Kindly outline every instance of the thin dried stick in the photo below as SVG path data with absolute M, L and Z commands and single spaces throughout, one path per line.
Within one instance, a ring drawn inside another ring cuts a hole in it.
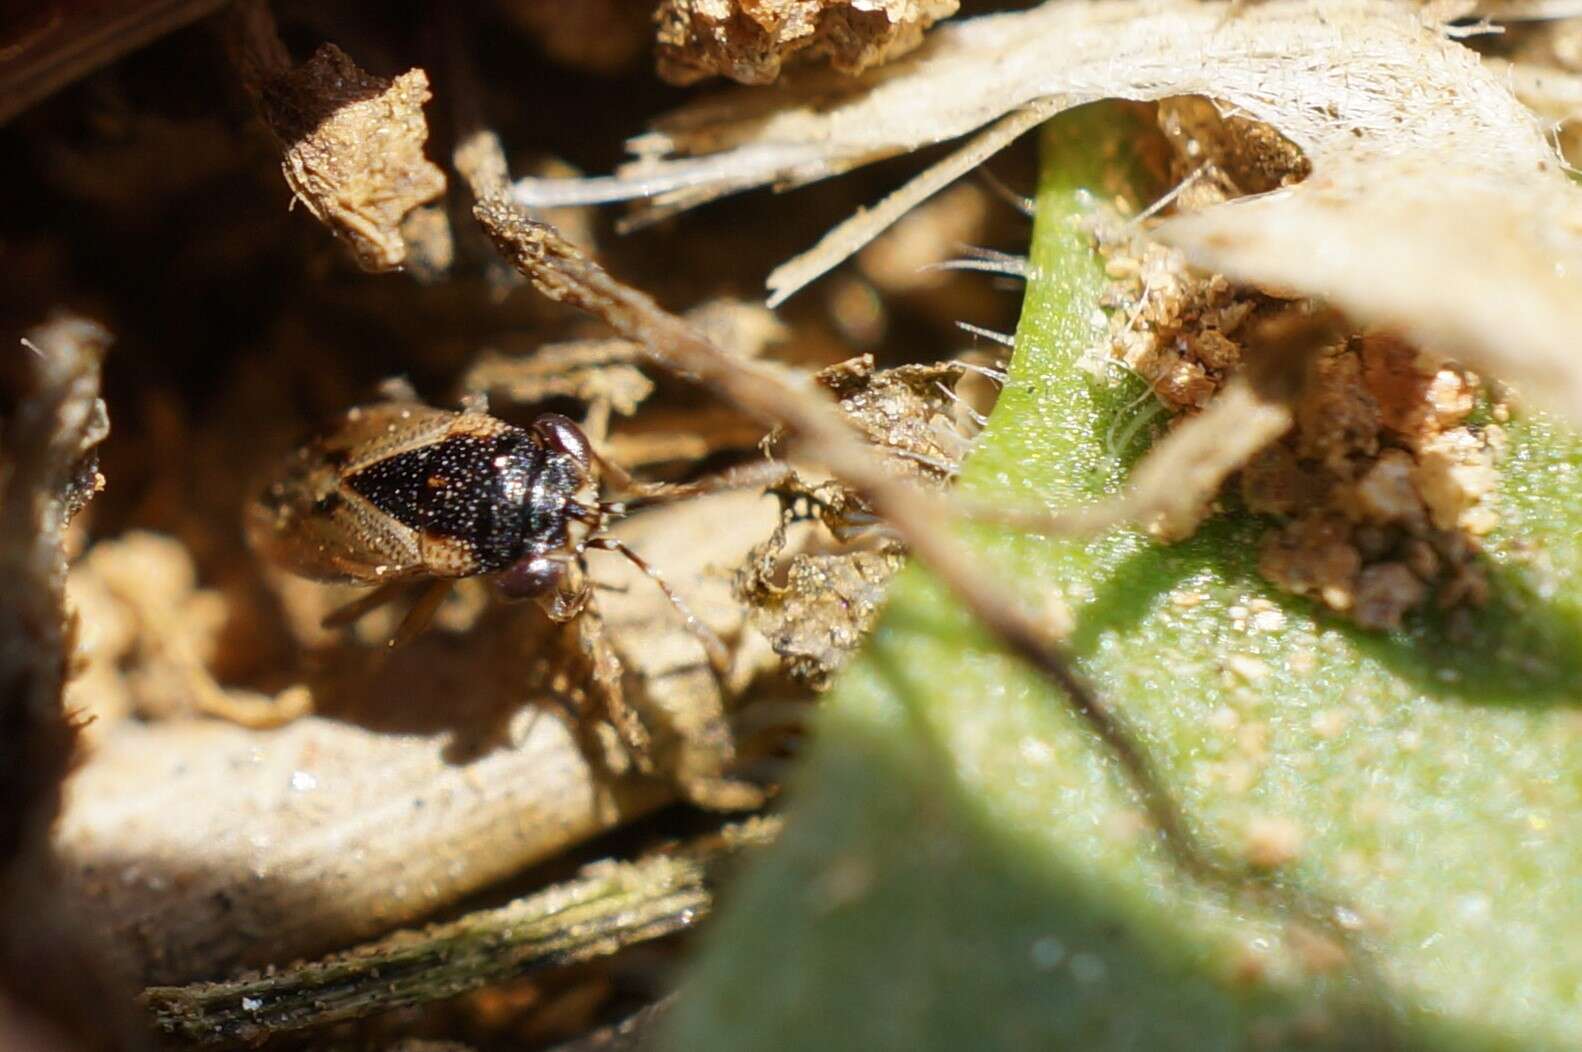
M 860 249 L 927 198 L 980 165 L 1025 132 L 1044 122 L 1061 108 L 1052 100 L 1038 100 L 999 119 L 964 145 L 871 208 L 860 211 L 825 234 L 818 244 L 772 272 L 767 282 L 770 293 L 766 305 L 776 307 L 800 289 Z
M 619 334 L 640 345 L 657 365 L 706 385 L 731 404 L 768 425 L 783 428 L 802 449 L 860 492 L 917 556 L 959 597 L 976 620 L 1005 646 L 1055 683 L 1121 766 L 1171 850 L 1189 872 L 1207 876 L 1221 871 L 1194 841 L 1179 810 L 1125 722 L 1072 669 L 1061 647 L 1031 615 L 1010 601 L 992 575 L 985 574 L 950 528 L 959 518 L 948 503 L 890 476 L 827 397 L 807 378 L 763 363 L 736 359 L 720 351 L 686 321 L 662 309 L 652 299 L 616 280 L 548 225 L 531 220 L 511 200 L 498 143 L 489 132 L 476 131 L 463 139 L 457 165 L 479 198 L 474 213 L 503 256 L 550 298 L 576 306 L 601 318 Z
M 408 1006 L 449 998 L 491 983 L 612 955 L 624 948 L 692 928 L 712 911 L 711 874 L 743 849 L 770 843 L 781 828 L 778 820 L 758 819 L 714 833 L 676 854 L 661 854 L 630 863 L 601 862 L 588 867 L 576 878 L 497 909 L 478 911 L 457 921 L 414 932 L 401 932 L 348 952 L 273 974 L 223 982 L 147 988 L 142 999 L 161 1032 L 195 1042 L 252 1041 L 269 1035 L 320 1027 Z

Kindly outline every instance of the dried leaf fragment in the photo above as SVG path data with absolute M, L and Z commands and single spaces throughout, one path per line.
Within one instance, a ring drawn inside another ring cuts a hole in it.
M 288 144 L 282 168 L 298 199 L 350 247 L 360 266 L 373 272 L 398 268 L 407 255 L 399 224 L 409 211 L 440 196 L 446 187 L 443 173 L 422 154 L 428 131 L 420 109 L 430 96 L 426 74 L 414 68 L 391 81 L 365 74 L 339 49 L 327 43 L 287 81 L 276 85 L 265 104 L 275 129 Z M 294 127 L 290 121 L 312 115 L 320 118 L 312 128 Z
M 749 606 L 752 625 L 763 633 L 791 676 L 821 691 L 867 635 L 882 608 L 889 581 L 904 563 L 904 547 L 889 536 L 878 536 L 870 548 L 844 548 L 832 541 L 870 534 L 876 519 L 858 494 L 836 481 L 813 487 L 795 477 L 774 490 L 787 510 L 773 536 L 755 548 L 736 578 L 736 593 Z M 814 378 L 837 397 L 841 410 L 881 455 L 890 473 L 932 489 L 944 489 L 953 479 L 971 443 L 956 428 L 950 414 L 952 391 L 964 372 L 957 364 L 916 364 L 876 371 L 872 357 L 866 355 L 822 369 Z M 827 531 L 823 543 L 838 550 L 818 553 L 794 550 L 817 540 L 800 535 L 790 539 L 791 508 L 806 503 Z M 784 583 L 777 583 L 786 551 L 793 551 L 783 570 Z
M 960 0 L 664 0 L 657 14 L 658 70 L 664 79 L 683 86 L 716 74 L 747 84 L 767 84 L 778 78 L 783 62 L 790 57 L 827 57 L 835 70 L 852 75 L 914 49 L 931 24 L 955 13 Z
M 1146 100 L 1192 95 L 1215 99 L 1221 109 L 1268 124 L 1304 152 L 1314 174 L 1297 187 L 1171 220 L 1162 235 L 1197 264 L 1272 291 L 1327 296 L 1362 322 L 1395 327 L 1424 347 L 1523 386 L 1524 393 L 1582 419 L 1582 372 L 1571 343 L 1582 322 L 1582 191 L 1569 183 L 1542 126 L 1500 77 L 1410 6 L 1373 0 L 1273 0 L 1241 7 L 1231 19 L 1216 5 L 1102 0 L 1088 3 L 1048 3 L 1031 10 L 958 22 L 938 29 L 925 49 L 845 85 L 817 77 L 766 96 L 703 100 L 661 121 L 655 132 L 632 141 L 639 158 L 614 177 L 575 183 L 527 180 L 516 185 L 517 199 L 527 205 L 650 197 L 656 207 L 689 206 L 757 185 L 804 183 L 974 131 L 1030 105 L 1058 110 L 1110 96 Z M 900 213 L 879 209 L 874 220 L 783 266 L 769 281 L 778 300 L 856 250 Z
M 952 412 L 955 386 L 965 372 L 961 366 L 950 363 L 911 364 L 878 371 L 870 354 L 828 367 L 814 375 L 818 383 L 834 394 L 846 418 L 884 455 L 891 472 L 938 488 L 953 478 L 971 443 L 956 429 Z
M 428 130 L 421 108 L 430 97 L 427 75 L 417 68 L 390 80 L 363 72 L 347 54 L 333 44 L 323 44 L 307 62 L 293 68 L 266 7 L 252 1 L 239 6 L 231 23 L 233 56 L 244 82 L 255 98 L 262 118 L 284 147 L 282 171 L 297 200 L 347 245 L 359 267 L 374 272 L 396 269 L 406 261 L 408 250 L 401 226 L 410 212 L 442 195 L 446 185 L 444 173 L 423 155 Z
M 900 546 L 889 545 L 870 551 L 858 551 L 845 554 L 798 554 L 791 559 L 783 586 L 774 586 L 759 574 L 745 575 L 751 589 L 745 596 L 752 605 L 751 621 L 785 662 L 788 674 L 820 691 L 827 688 L 836 670 L 854 653 L 876 621 L 888 590 L 889 581 L 905 562 Z

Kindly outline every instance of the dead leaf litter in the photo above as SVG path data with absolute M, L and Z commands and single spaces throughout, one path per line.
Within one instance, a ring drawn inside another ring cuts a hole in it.
M 955 13 L 960 0 L 663 0 L 656 15 L 658 71 L 663 78 L 681 86 L 718 74 L 747 85 L 774 82 L 786 60 L 825 58 L 834 69 L 853 75 L 917 48 L 930 25 Z
M 763 96 L 704 99 L 657 123 L 654 131 L 630 143 L 638 158 L 614 176 L 581 181 L 521 180 L 516 198 L 527 205 L 647 198 L 654 207 L 693 206 L 721 195 L 767 184 L 802 184 L 968 133 L 1027 106 L 1043 115 L 1099 98 L 1212 97 L 1224 111 L 1264 123 L 1302 150 L 1313 173 L 1297 187 L 1179 217 L 1159 232 L 1191 261 L 1268 291 L 1323 296 L 1362 324 L 1387 326 L 1424 347 L 1514 384 L 1531 400 L 1582 418 L 1582 377 L 1568 335 L 1582 328 L 1582 190 L 1572 185 L 1541 125 L 1500 76 L 1411 7 L 1374 0 L 1275 0 L 1241 7 L 1231 19 L 1214 4 L 1110 2 L 1049 5 L 948 24 L 934 31 L 929 47 L 846 84 L 814 79 Z M 907 210 L 879 207 L 770 276 L 776 302 L 855 251 Z M 949 181 L 924 173 L 919 196 Z

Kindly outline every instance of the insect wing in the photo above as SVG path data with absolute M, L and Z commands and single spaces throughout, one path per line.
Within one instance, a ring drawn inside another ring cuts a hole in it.
M 283 464 L 249 509 L 247 525 L 250 542 L 260 554 L 282 568 L 316 580 L 375 582 L 425 573 L 417 532 L 388 515 L 344 484 L 347 476 L 404 451 L 422 447 L 444 434 L 458 415 L 411 403 L 385 403 L 349 410 L 322 437 L 296 451 Z

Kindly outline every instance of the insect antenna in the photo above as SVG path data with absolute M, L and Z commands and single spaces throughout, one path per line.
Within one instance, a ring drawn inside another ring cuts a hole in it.
M 623 471 L 612 479 L 615 488 L 632 494 L 635 499 L 617 503 L 618 513 L 712 493 L 744 489 L 769 489 L 783 484 L 793 473 L 791 466 L 781 461 L 765 460 L 742 465 L 689 483 L 654 483 L 637 480 Z
M 729 670 L 729 655 L 727 649 L 716 633 L 699 619 L 681 597 L 672 590 L 659 571 L 621 541 L 613 537 L 601 536 L 587 542 L 586 547 L 614 552 L 622 555 L 654 582 L 681 617 L 687 629 L 703 645 L 711 667 L 723 678 Z

